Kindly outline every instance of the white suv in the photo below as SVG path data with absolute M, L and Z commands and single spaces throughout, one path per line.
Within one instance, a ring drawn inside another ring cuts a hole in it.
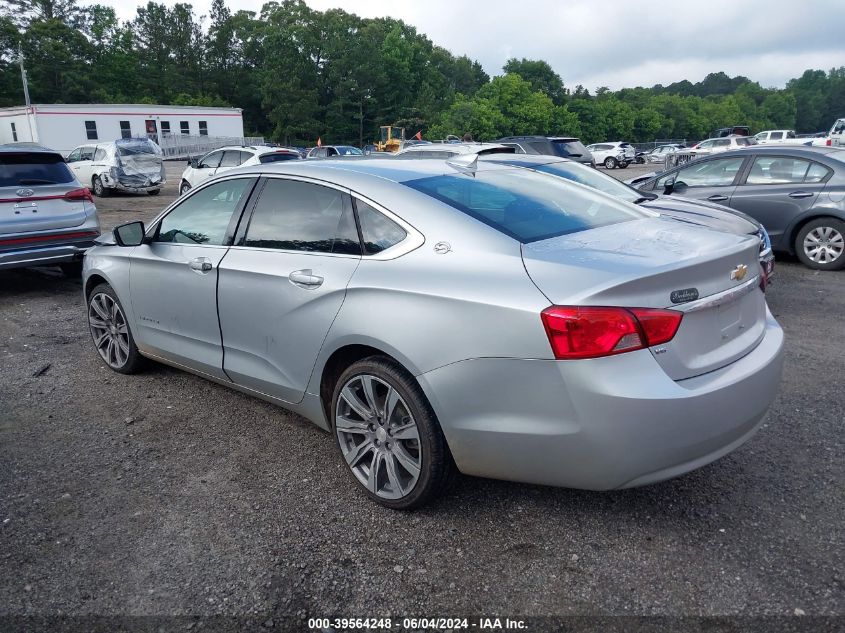
M 603 164 L 607 169 L 620 168 L 626 168 L 629 164 L 634 162 L 636 155 L 636 151 L 634 147 L 626 142 L 605 142 L 587 146 L 587 148 L 592 154 L 595 160 L 596 164 Z
M 269 147 L 265 146 L 231 146 L 214 150 L 198 159 L 191 159 L 180 180 L 179 193 L 184 194 L 197 185 L 214 175 L 219 174 L 239 166 L 246 165 L 262 164 L 288 160 L 301 160 L 301 155 L 295 149 Z
M 741 148 L 756 144 L 756 140 L 751 137 L 741 136 L 728 136 L 730 137 L 714 138 L 705 140 L 692 147 L 689 152 L 696 155 L 707 155 Z

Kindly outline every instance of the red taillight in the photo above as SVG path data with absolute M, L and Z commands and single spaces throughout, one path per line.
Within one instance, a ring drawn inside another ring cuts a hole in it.
M 91 193 L 88 188 L 79 188 L 67 192 L 63 197 L 65 200 L 72 201 L 87 201 L 93 203 L 93 198 Z
M 825 145 L 828 146 L 832 146 L 832 140 L 833 139 L 829 138 L 827 140 L 826 138 Z
M 644 308 L 558 306 L 551 306 L 540 314 L 556 359 L 578 359 L 602 357 L 632 351 L 667 342 L 673 338 L 677 331 L 683 315 L 678 311 Z

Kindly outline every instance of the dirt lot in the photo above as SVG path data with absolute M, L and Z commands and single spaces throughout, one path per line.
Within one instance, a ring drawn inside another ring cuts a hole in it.
M 396 513 L 372 505 L 352 486 L 331 437 L 297 416 L 190 375 L 158 365 L 140 376 L 123 376 L 107 370 L 94 351 L 86 327 L 80 282 L 40 270 L 0 272 L 0 614 L 256 614 L 265 625 L 278 627 L 285 617 L 486 614 L 565 615 L 659 614 L 670 615 L 845 615 L 845 392 L 845 273 L 816 273 L 790 261 L 780 261 L 768 302 L 788 335 L 784 383 L 765 427 L 744 447 L 720 461 L 679 479 L 640 489 L 595 494 L 462 477 L 450 496 L 417 514 Z M 106 228 L 135 218 L 150 219 L 176 192 L 172 175 L 170 190 L 157 197 L 117 196 L 100 202 Z

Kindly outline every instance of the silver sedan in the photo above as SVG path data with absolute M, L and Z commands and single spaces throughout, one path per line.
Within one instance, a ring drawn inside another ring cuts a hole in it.
M 759 288 L 758 239 L 677 222 L 564 179 L 466 156 L 447 161 L 386 159 L 279 163 L 242 168 L 206 182 L 169 207 L 147 227 L 138 221 L 114 229 L 114 243 L 97 246 L 84 259 L 84 291 L 93 344 L 104 362 L 118 373 L 136 373 L 150 359 L 183 369 L 298 412 L 332 434 L 351 475 L 371 499 L 397 510 L 417 507 L 444 491 L 457 471 L 478 476 L 597 490 L 636 486 L 671 478 L 718 459 L 746 441 L 756 431 L 778 389 L 784 337 Z

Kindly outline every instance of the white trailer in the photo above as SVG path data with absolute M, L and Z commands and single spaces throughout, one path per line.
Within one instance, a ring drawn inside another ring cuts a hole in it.
M 0 144 L 14 142 L 35 142 L 67 155 L 73 148 L 86 143 L 106 142 L 124 138 L 147 137 L 159 144 L 166 144 L 168 136 L 244 138 L 242 110 L 238 108 L 133 104 L 34 104 L 29 109 L 22 107 L 0 108 Z

